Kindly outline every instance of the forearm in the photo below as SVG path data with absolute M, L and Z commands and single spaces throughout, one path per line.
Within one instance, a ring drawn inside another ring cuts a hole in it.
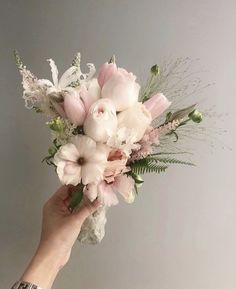
M 50 289 L 58 273 L 67 261 L 69 253 L 61 251 L 56 248 L 51 248 L 44 244 L 40 244 L 35 254 L 23 275 L 22 274 L 21 280 L 34 284 L 44 289 Z

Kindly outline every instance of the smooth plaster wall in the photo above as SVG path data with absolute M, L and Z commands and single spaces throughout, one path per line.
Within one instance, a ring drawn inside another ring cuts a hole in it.
M 211 136 L 214 148 L 208 143 L 195 145 L 197 168 L 173 167 L 165 174 L 157 176 L 151 175 L 145 177 L 145 185 L 133 206 L 122 204 L 110 210 L 105 239 L 100 245 L 94 247 L 75 244 L 70 263 L 63 269 L 53 288 L 89 289 L 236 289 L 236 197 L 235 148 L 236 34 L 236 2 L 232 0 L 168 0 L 126 1 L 122 0 L 52 1 L 5 0 L 0 2 L 0 163 L 0 281 L 0 288 L 7 289 L 19 277 L 36 248 L 40 232 L 41 208 L 46 199 L 55 191 L 59 184 L 53 170 L 40 163 L 49 145 L 49 133 L 41 117 L 24 108 L 20 78 L 16 70 L 12 55 L 13 48 L 18 48 L 28 67 L 39 77 L 50 77 L 49 67 L 45 60 L 50 57 L 54 58 L 62 72 L 70 62 L 75 52 L 81 50 L 83 63 L 94 62 L 97 67 L 116 53 L 119 65 L 126 67 L 142 78 L 152 64 L 160 62 L 166 57 L 184 57 L 199 58 L 205 73 L 200 74 L 204 82 L 215 82 L 213 86 L 199 94 L 202 107 L 213 107 L 216 112 L 214 132 Z

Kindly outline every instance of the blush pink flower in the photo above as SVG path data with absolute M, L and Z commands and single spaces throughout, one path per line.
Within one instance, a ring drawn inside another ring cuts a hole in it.
M 133 162 L 137 160 L 142 159 L 146 157 L 153 152 L 153 146 L 154 144 L 157 145 L 159 144 L 159 133 L 158 129 L 154 128 L 151 125 L 146 131 L 142 139 L 138 142 L 139 146 L 137 149 L 133 150 L 130 156 L 129 161 L 129 162 Z
M 108 98 L 112 100 L 114 104 L 117 111 L 122 111 L 128 108 L 133 106 L 134 104 L 138 102 L 138 98 L 140 86 L 136 81 L 136 76 L 132 73 L 127 72 L 124 68 L 117 68 L 115 64 L 104 64 L 100 72 L 98 77 L 98 81 L 102 89 L 101 92 L 101 98 Z
M 118 149 L 114 149 L 109 152 L 109 153 L 106 166 L 104 172 L 104 180 L 109 183 L 114 181 L 116 176 L 117 176 L 124 173 L 129 171 L 130 170 L 126 165 L 128 158 L 125 152 L 122 151 Z
M 154 119 L 162 114 L 171 104 L 171 102 L 161 93 L 159 93 L 155 95 L 151 97 L 151 98 L 144 102 L 145 107 L 148 109 L 152 116 L 152 119 Z
M 86 111 L 85 106 L 79 94 L 76 90 L 71 90 L 73 91 L 67 92 L 65 93 L 64 100 L 64 108 L 66 116 L 72 124 L 79 125 L 79 126 L 83 124 L 86 116 Z
M 101 88 L 102 88 L 105 83 L 106 82 L 107 82 L 110 77 L 117 71 L 117 67 L 115 63 L 105 63 L 101 66 L 98 76 L 98 82 Z
M 126 175 L 118 175 L 113 182 L 109 183 L 105 181 L 101 181 L 100 183 L 96 184 L 89 184 L 86 188 L 85 192 L 83 193 L 91 200 L 89 201 L 93 201 L 97 198 L 99 202 L 105 206 L 109 206 L 108 207 L 112 206 L 117 205 L 119 201 L 118 200 L 117 194 L 120 194 L 124 199 L 127 203 L 132 203 L 134 200 L 135 196 L 133 191 L 134 189 L 134 180 L 130 177 Z
M 74 124 L 79 125 L 83 125 L 84 122 L 89 109 L 92 104 L 100 98 L 100 88 L 97 82 L 97 79 L 92 79 L 92 80 L 84 82 L 77 88 L 71 88 L 68 91 L 64 92 L 64 110 L 67 118 Z

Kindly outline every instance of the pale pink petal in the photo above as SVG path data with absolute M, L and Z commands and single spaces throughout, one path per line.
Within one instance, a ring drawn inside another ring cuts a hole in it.
M 64 107 L 65 113 L 70 122 L 74 124 L 79 126 L 83 124 L 86 116 L 86 113 L 84 105 L 80 97 L 76 91 L 69 91 L 65 93 L 64 100 Z
M 104 167 L 103 165 L 94 163 L 88 163 L 84 165 L 83 164 L 81 173 L 82 175 L 82 182 L 85 186 L 86 185 L 90 183 L 96 183 L 100 181 L 101 181 L 102 177 L 103 177 Z
M 112 206 L 119 204 L 117 203 L 119 202 L 117 197 L 113 190 L 112 184 L 106 184 L 103 180 L 98 186 L 98 198 L 99 202 L 100 202 L 104 205 L 109 207 Z
M 57 166 L 57 162 L 61 160 L 72 161 L 72 162 L 76 162 L 79 156 L 80 156 L 78 151 L 75 145 L 71 143 L 67 143 L 59 148 L 58 152 L 55 154 L 54 158 L 54 162 Z
M 70 140 L 74 145 L 75 145 L 78 150 L 80 155 L 83 156 L 93 153 L 96 148 L 96 142 L 94 140 L 87 136 L 83 135 L 77 135 Z
M 108 153 L 108 149 L 106 145 L 102 144 L 97 144 L 96 150 L 92 150 L 88 151 L 84 155 L 87 161 L 89 161 L 91 163 L 96 163 L 105 164 L 107 161 Z
M 59 102 L 53 101 L 51 99 L 51 102 L 54 108 L 57 112 L 62 118 L 66 119 L 67 117 L 65 113 L 63 104 L 61 103 L 57 103 Z
M 105 82 L 117 71 L 117 67 L 115 63 L 105 63 L 101 66 L 98 76 L 98 82 L 101 88 L 102 88 Z
M 61 161 L 63 162 L 58 163 L 57 168 L 57 173 L 60 180 L 62 184 L 66 184 L 66 185 L 70 184 L 75 186 L 79 184 L 81 180 L 81 170 L 80 166 L 76 165 L 75 163 L 69 162 L 65 162 Z
M 86 84 L 87 83 L 82 83 L 80 89 L 80 96 L 84 104 L 86 112 L 87 113 L 91 105 L 100 98 L 101 90 L 101 89 L 96 78 L 94 78 Z
M 88 184 L 86 187 L 85 192 L 84 190 L 84 195 L 87 196 L 88 199 L 92 202 L 97 198 L 98 194 L 97 188 L 97 184 L 91 183 L 92 184 Z
M 129 202 L 133 202 L 134 198 L 133 189 L 134 191 L 134 182 L 133 178 L 126 175 L 119 175 L 121 176 L 117 176 L 113 185 L 115 191 L 119 192 L 122 195 L 126 202 L 131 203 Z
M 146 107 L 150 112 L 152 116 L 152 119 L 154 119 L 162 114 L 171 104 L 171 102 L 161 93 L 159 93 L 155 95 L 151 97 L 151 98 L 144 102 L 144 104 Z

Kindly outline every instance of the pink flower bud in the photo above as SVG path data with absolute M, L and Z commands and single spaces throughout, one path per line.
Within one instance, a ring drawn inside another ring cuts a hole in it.
M 117 67 L 115 63 L 105 63 L 101 66 L 98 76 L 98 82 L 101 88 L 102 88 L 106 81 L 114 74 L 117 69 Z
M 162 114 L 171 104 L 171 102 L 161 93 L 159 93 L 155 95 L 151 97 L 151 98 L 144 102 L 145 107 L 148 109 L 152 116 L 152 119 L 154 119 Z
M 68 94 L 67 92 L 64 98 L 64 109 L 67 117 L 73 124 L 78 125 L 82 125 L 85 119 L 86 115 L 86 113 L 84 105 L 78 93 L 74 92 L 75 91 L 70 91 Z

